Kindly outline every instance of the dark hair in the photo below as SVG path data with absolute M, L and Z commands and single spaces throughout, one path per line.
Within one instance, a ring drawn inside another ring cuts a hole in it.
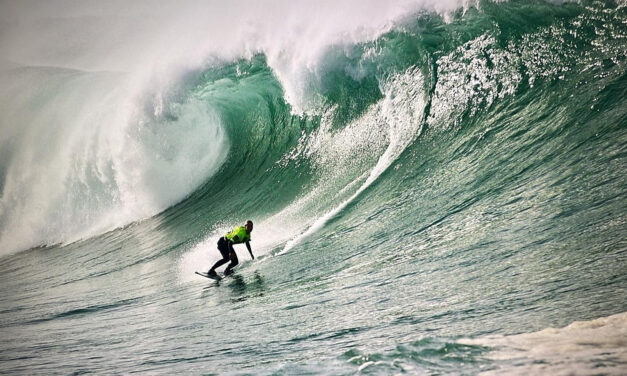
M 246 225 L 249 224 L 252 226 L 253 224 L 252 220 L 247 220 L 246 223 Z

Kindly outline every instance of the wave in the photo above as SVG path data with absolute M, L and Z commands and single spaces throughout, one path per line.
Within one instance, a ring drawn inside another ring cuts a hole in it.
M 570 104 L 593 100 L 595 112 L 616 108 L 624 64 L 623 6 L 607 3 L 565 4 L 485 1 L 475 4 L 418 2 L 374 3 L 371 10 L 348 3 L 325 9 L 309 4 L 301 8 L 286 6 L 278 16 L 274 7 L 264 8 L 258 21 L 222 41 L 218 36 L 232 27 L 209 17 L 213 35 L 203 42 L 199 36 L 184 40 L 152 70 L 149 62 L 162 53 L 143 35 L 123 45 L 110 60 L 101 59 L 110 40 L 95 38 L 96 46 L 71 62 L 63 54 L 70 46 L 62 45 L 48 60 L 59 65 L 126 69 L 125 73 L 85 69 L 11 66 L 2 76 L 4 100 L 1 105 L 3 135 L 0 141 L 0 247 L 8 253 L 42 244 L 64 243 L 90 237 L 145 218 L 191 217 L 201 212 L 201 237 L 209 239 L 231 223 L 251 216 L 258 220 L 263 252 L 287 250 L 349 208 L 391 170 L 419 168 L 425 152 L 416 140 L 426 131 L 453 137 L 462 130 L 480 129 L 481 137 L 449 151 L 452 157 L 472 150 L 476 144 L 507 126 L 521 126 L 539 112 L 564 111 L 561 120 L 578 117 Z M 151 38 L 175 31 L 185 31 L 207 20 L 192 4 L 177 11 L 166 5 L 154 11 L 165 32 L 146 24 Z M 86 22 L 59 26 L 66 18 L 52 18 L 48 28 L 62 34 Z M 11 49 L 18 60 L 43 61 L 41 57 Z M 132 63 L 121 58 L 129 47 L 142 51 Z M 128 19 L 113 26 L 121 32 L 137 14 L 131 10 Z M 610 130 L 625 116 L 618 112 L 607 123 Z M 110 20 L 112 10 L 105 6 L 100 23 Z M 319 28 L 311 14 L 323 16 L 325 27 Z M 243 22 L 252 18 L 253 10 L 241 16 Z M 294 33 L 278 32 L 282 24 Z M 603 86 L 594 91 L 593 82 Z

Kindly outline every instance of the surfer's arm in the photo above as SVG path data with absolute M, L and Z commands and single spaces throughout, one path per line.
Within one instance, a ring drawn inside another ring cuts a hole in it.
M 248 250 L 250 254 L 252 259 L 254 260 L 254 255 L 253 255 L 251 247 L 249 242 L 247 240 L 245 243 Z

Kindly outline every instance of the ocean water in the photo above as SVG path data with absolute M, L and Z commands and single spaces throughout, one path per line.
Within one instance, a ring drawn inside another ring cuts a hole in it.
M 624 1 L 547 2 L 543 1 L 402 1 L 177 3 L 5 2 L 0 7 L 0 93 L 0 374 L 217 374 L 221 375 L 366 374 L 623 374 L 627 373 L 627 7 Z M 253 261 L 242 245 L 236 246 L 240 261 L 234 275 L 217 282 L 197 276 L 218 260 L 217 238 L 249 218 L 256 223 L 252 235 Z

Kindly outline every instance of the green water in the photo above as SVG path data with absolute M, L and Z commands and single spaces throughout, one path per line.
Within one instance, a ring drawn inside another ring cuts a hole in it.
M 627 183 L 626 8 L 622 4 L 595 2 L 556 4 L 515 1 L 503 3 L 481 2 L 479 7 L 456 12 L 446 22 L 440 15 L 418 13 L 372 41 L 330 47 L 308 81 L 304 112 L 296 114 L 264 53 L 187 73 L 164 100 L 165 108 L 139 122 L 137 137 L 157 134 L 155 144 L 174 144 L 158 132 L 167 124 L 181 126 L 191 108 L 195 114 L 217 113 L 228 140 L 228 153 L 220 168 L 186 198 L 157 215 L 96 236 L 20 252 L 1 258 L 0 370 L 7 373 L 46 373 L 341 374 L 474 374 L 482 372 L 533 373 L 621 373 L 627 361 L 621 335 L 625 330 Z M 242 246 L 236 246 L 241 263 L 233 276 L 216 283 L 193 274 L 207 269 L 220 257 L 215 244 L 220 235 L 249 218 L 256 221 L 251 243 L 257 259 L 252 262 Z M 579 333 L 577 328 L 537 334 L 544 343 L 565 343 L 570 349 L 556 355 L 535 352 L 517 335 L 564 327 L 576 321 L 590 322 L 591 332 Z M 582 340 L 606 331 L 618 335 L 579 351 Z M 510 344 L 493 345 L 494 336 L 510 339 Z

